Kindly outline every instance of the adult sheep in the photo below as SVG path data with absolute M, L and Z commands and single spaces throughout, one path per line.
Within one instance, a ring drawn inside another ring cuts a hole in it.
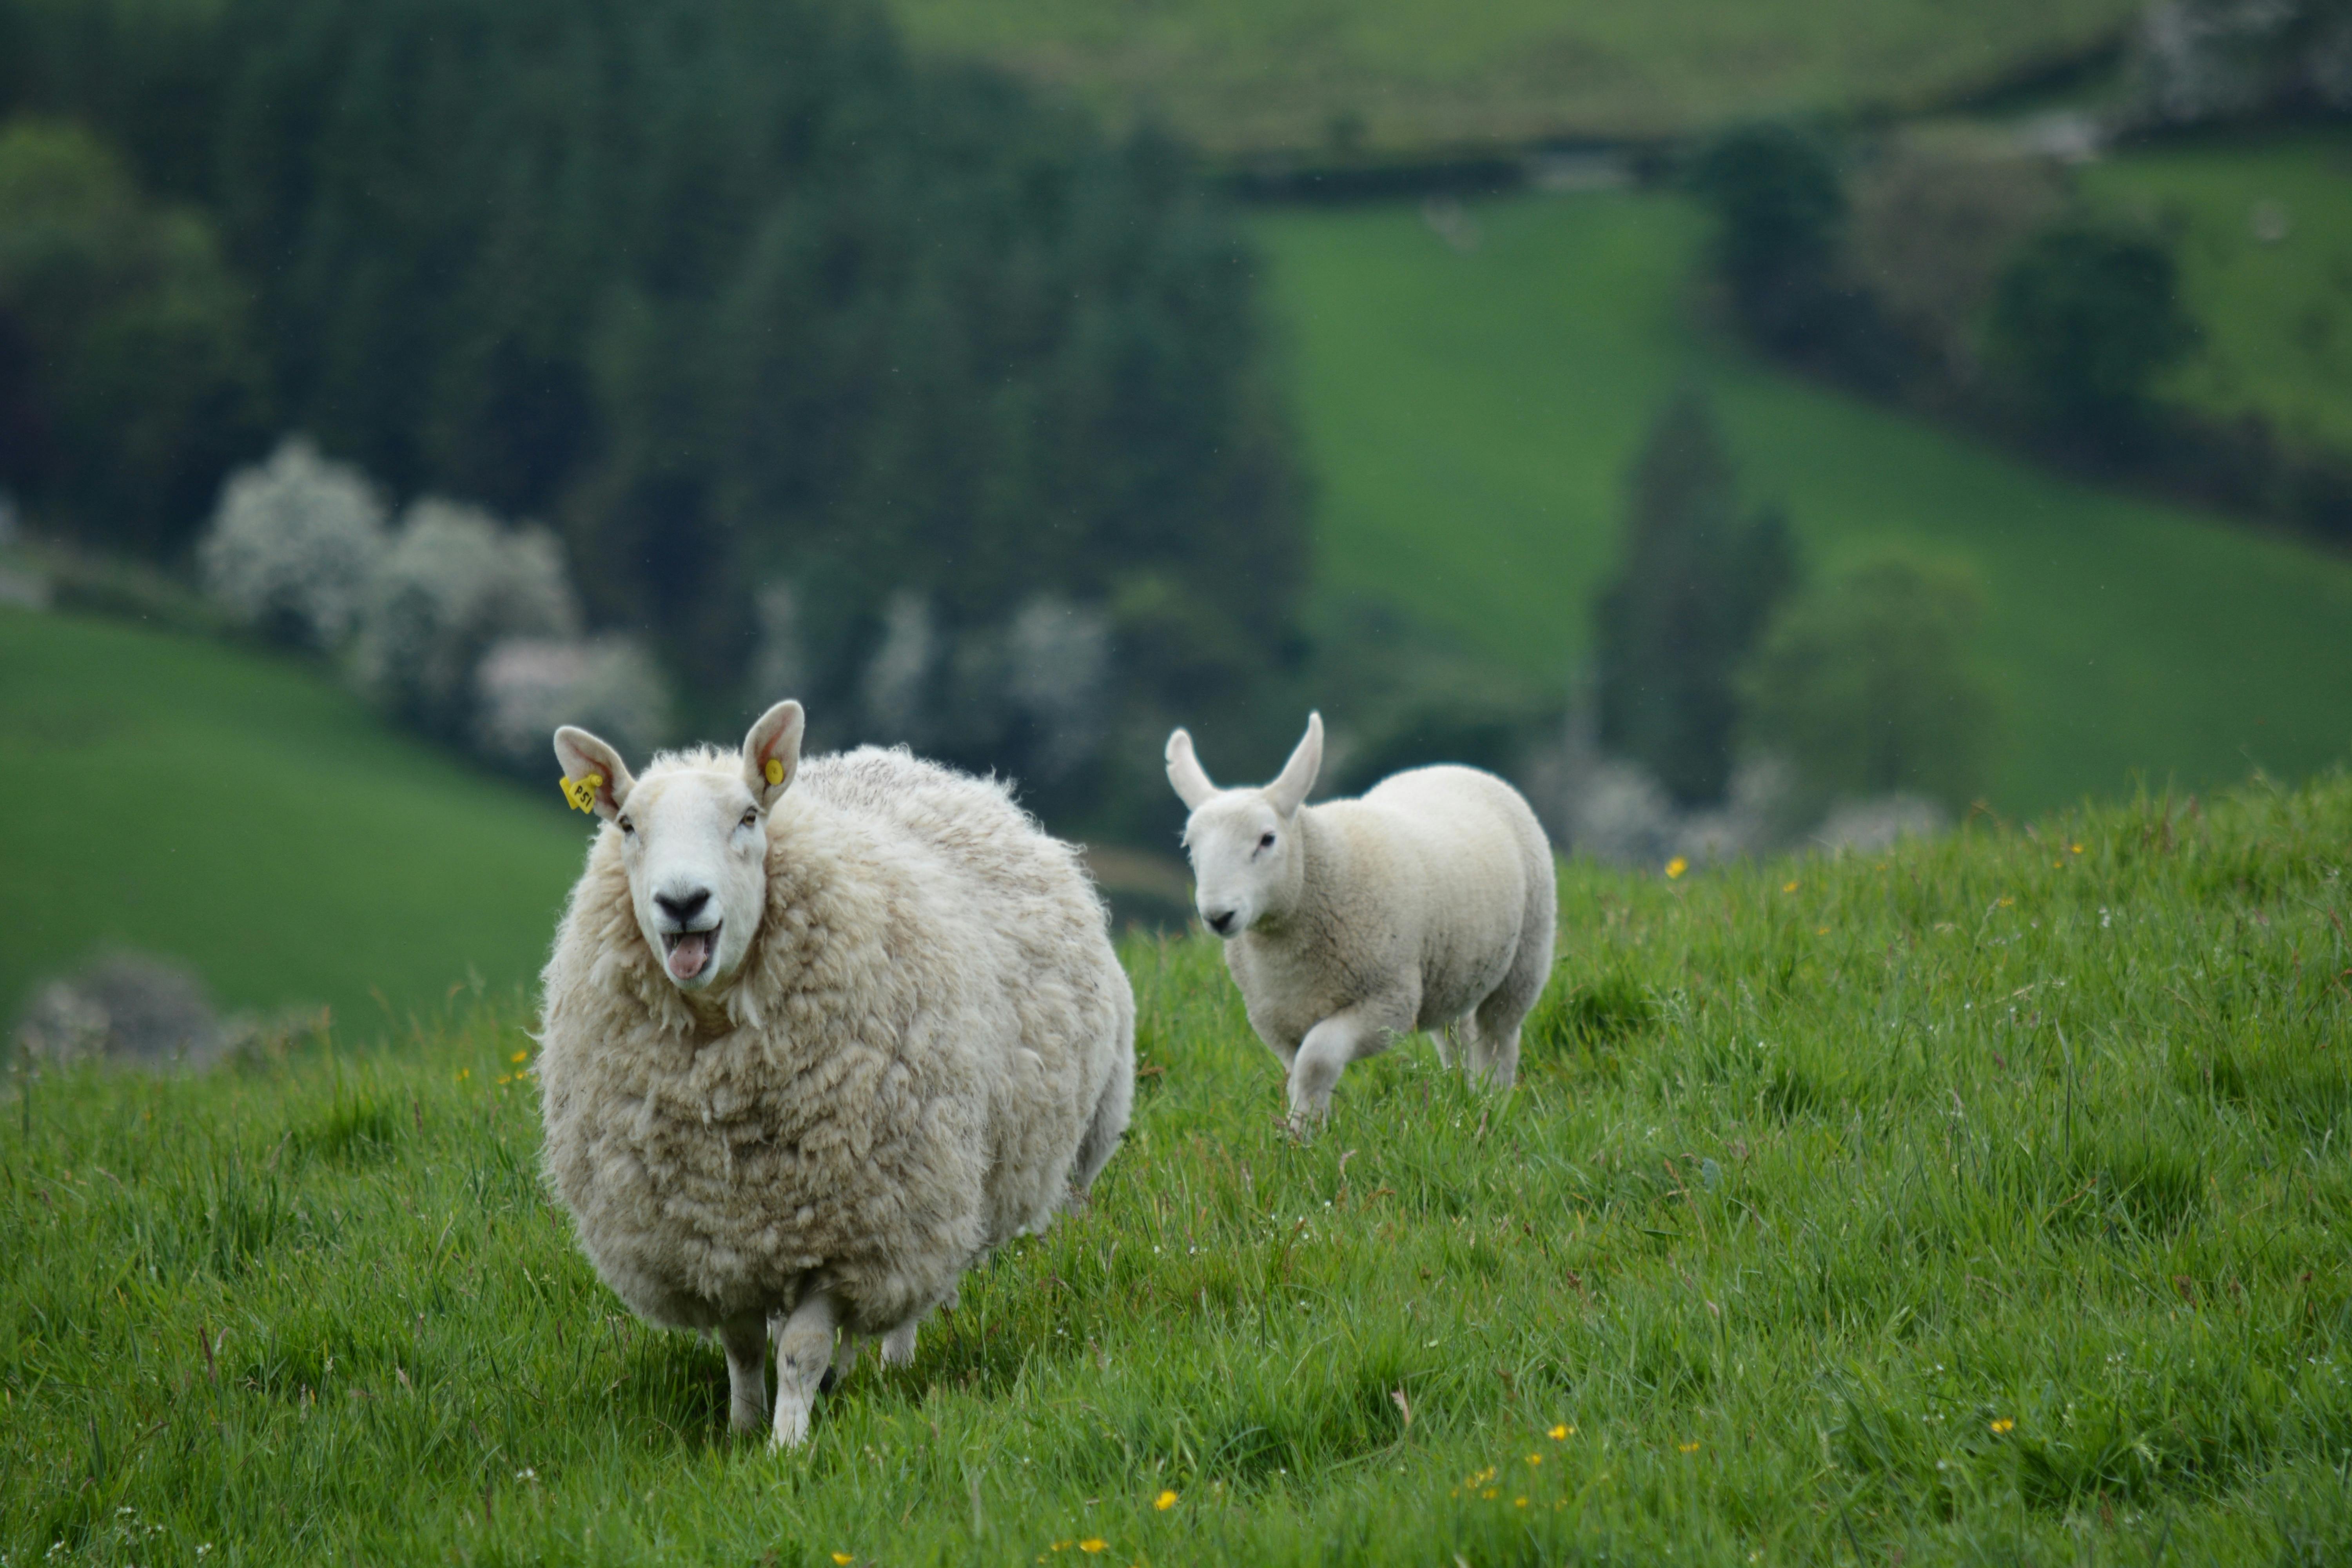
M 1287 1068 L 1290 1123 L 1300 1133 L 1327 1116 L 1332 1089 L 1348 1063 L 1382 1050 L 1402 1032 L 1430 1030 L 1446 1060 L 1448 1033 L 1460 1044 L 1463 1067 L 1475 1078 L 1503 1088 L 1515 1081 L 1521 1026 L 1551 971 L 1556 913 L 1555 869 L 1546 836 L 1522 795 L 1497 776 L 1465 766 L 1432 766 L 1397 773 L 1358 799 L 1303 805 L 1320 768 L 1323 741 L 1319 714 L 1310 714 L 1307 731 L 1278 778 L 1262 788 L 1218 789 L 1203 772 L 1186 730 L 1174 730 L 1166 747 L 1167 776 L 1190 812 L 1183 840 L 1194 868 L 1198 912 L 1219 938 L 1254 1029 Z
M 873 747 L 800 763 L 803 710 L 788 700 L 760 718 L 737 754 L 709 749 L 657 757 L 640 779 L 597 737 L 567 726 L 554 736 L 569 794 L 604 818 L 545 969 L 541 1061 L 547 1172 L 600 1276 L 636 1313 L 657 1325 L 714 1331 L 727 1352 L 733 1426 L 754 1430 L 766 1419 L 764 1370 L 770 1332 L 777 1344 L 776 1445 L 798 1444 L 837 1346 L 845 1368 L 860 1336 L 883 1335 L 886 1359 L 911 1360 L 916 1323 L 991 1247 L 1045 1226 L 1073 1191 L 1084 1194 L 1122 1138 L 1133 1089 L 1133 996 L 1107 935 L 1105 910 L 1070 847 L 1047 837 L 999 785 Z

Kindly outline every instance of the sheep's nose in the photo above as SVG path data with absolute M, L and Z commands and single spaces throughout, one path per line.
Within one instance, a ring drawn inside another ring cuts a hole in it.
M 1229 933 L 1235 918 L 1235 913 L 1231 909 L 1204 914 L 1204 918 L 1213 931 L 1222 936 Z
M 691 921 L 704 909 L 709 899 L 709 889 L 697 889 L 682 895 L 655 894 L 654 901 L 670 919 L 681 923 Z

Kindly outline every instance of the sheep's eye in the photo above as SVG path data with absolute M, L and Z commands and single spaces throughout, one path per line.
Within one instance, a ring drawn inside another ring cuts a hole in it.
M 625 816 L 617 819 L 617 825 L 625 835 L 634 836 L 635 831 L 634 824 Z
M 1272 847 L 1276 841 L 1276 834 L 1270 831 L 1264 834 L 1258 843 L 1258 848 L 1263 849 Z
M 747 828 L 754 826 L 758 820 L 758 812 L 754 809 L 746 812 L 741 819 L 740 826 Z

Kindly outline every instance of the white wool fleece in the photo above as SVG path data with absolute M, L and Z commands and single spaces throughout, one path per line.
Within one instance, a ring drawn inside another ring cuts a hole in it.
M 1184 730 L 1172 733 L 1167 752 L 1171 781 L 1191 809 L 1186 832 L 1203 921 L 1226 942 L 1225 957 L 1255 1030 L 1286 1068 L 1291 1125 L 1301 1132 L 1328 1116 L 1331 1092 L 1348 1062 L 1384 1050 L 1399 1034 L 1432 1031 L 1444 1057 L 1451 1035 L 1471 1076 L 1499 1088 L 1515 1081 L 1521 1026 L 1552 970 L 1557 897 L 1556 870 L 1546 836 L 1523 797 L 1505 781 L 1480 770 L 1446 764 L 1395 773 L 1360 798 L 1304 805 L 1321 760 L 1320 716 L 1310 716 L 1308 730 L 1281 776 L 1264 788 L 1218 789 L 1202 770 Z
M 1133 996 L 1108 938 L 1105 910 L 1069 847 L 1046 837 L 1000 787 L 892 752 L 868 748 L 803 763 L 765 816 L 764 907 L 750 952 L 722 989 L 686 995 L 649 944 L 632 899 L 620 828 L 608 820 L 593 843 L 543 976 L 541 1076 L 547 1172 L 600 1276 L 635 1312 L 663 1326 L 718 1330 L 729 1343 L 740 1426 L 764 1347 L 759 1324 L 779 1332 L 777 1440 L 793 1443 L 805 1431 L 806 1400 L 788 1413 L 795 1378 L 778 1324 L 822 1296 L 821 1334 L 907 1332 L 989 1247 L 1045 1226 L 1074 1189 L 1088 1185 L 1123 1134 L 1133 1084 Z M 689 769 L 738 777 L 736 754 L 702 752 L 657 759 L 635 789 Z

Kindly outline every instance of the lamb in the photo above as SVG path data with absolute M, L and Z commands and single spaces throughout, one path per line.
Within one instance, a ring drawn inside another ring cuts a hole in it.
M 1186 730 L 1174 730 L 1166 747 L 1167 776 L 1190 812 L 1183 840 L 1194 868 L 1198 913 L 1219 938 L 1254 1029 L 1287 1068 L 1290 1127 L 1301 1136 L 1328 1117 L 1331 1092 L 1348 1063 L 1384 1050 L 1399 1034 L 1431 1030 L 1448 1066 L 1447 1035 L 1454 1036 L 1469 1075 L 1498 1088 L 1515 1082 L 1521 1027 L 1552 968 L 1557 889 L 1549 843 L 1525 799 L 1503 779 L 1466 766 L 1431 766 L 1395 773 L 1360 798 L 1303 805 L 1320 767 L 1324 736 L 1319 714 L 1310 714 L 1306 733 L 1277 779 L 1263 788 L 1218 789 L 1204 773 Z
M 555 732 L 568 795 L 603 818 L 543 974 L 541 1058 L 545 1170 L 599 1276 L 635 1313 L 658 1325 L 714 1332 L 727 1353 L 733 1428 L 756 1431 L 765 1421 L 765 1357 L 772 1331 L 777 1353 L 773 1446 L 802 1442 L 815 1396 L 853 1363 L 859 1336 L 883 1336 L 886 1360 L 911 1361 L 917 1322 L 995 1245 L 1046 1227 L 1065 1203 L 1085 1194 L 1122 1139 L 1134 1090 L 1134 996 L 1108 937 L 1106 911 L 1070 847 L 1046 837 L 1003 788 L 892 751 L 866 748 L 801 763 L 803 710 L 787 700 L 758 720 L 738 755 L 709 748 L 661 756 L 635 779 L 611 746 L 577 728 Z

